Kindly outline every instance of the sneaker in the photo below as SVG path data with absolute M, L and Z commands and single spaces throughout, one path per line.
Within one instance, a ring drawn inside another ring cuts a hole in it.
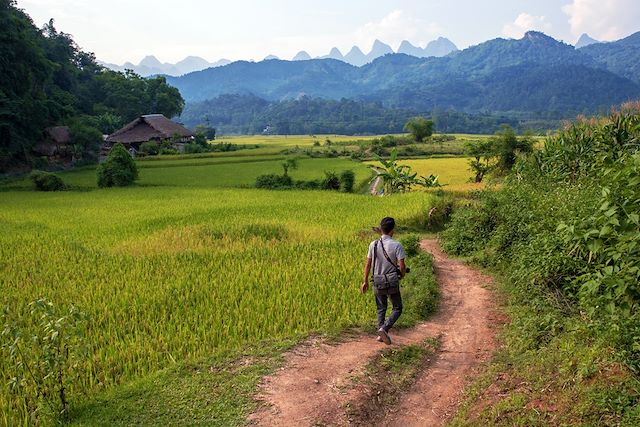
M 383 339 L 379 336 L 377 336 L 376 338 L 376 342 L 377 341 L 382 343 L 383 341 Z
M 387 332 L 382 328 L 381 327 L 378 331 L 378 336 L 386 345 L 390 345 L 391 344 L 391 340 Z

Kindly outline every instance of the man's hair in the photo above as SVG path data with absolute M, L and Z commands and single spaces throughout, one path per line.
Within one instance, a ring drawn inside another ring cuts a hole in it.
M 393 230 L 394 230 L 395 226 L 395 222 L 394 218 L 390 217 L 386 217 L 381 220 L 380 225 L 380 229 L 381 229 L 383 233 L 387 234 Z

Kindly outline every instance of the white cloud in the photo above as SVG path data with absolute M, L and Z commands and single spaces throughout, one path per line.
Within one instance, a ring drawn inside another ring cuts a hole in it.
M 404 40 L 408 40 L 415 44 L 424 45 L 437 36 L 442 34 L 443 30 L 437 23 L 424 21 L 407 14 L 402 10 L 394 10 L 377 22 L 370 22 L 357 29 L 353 35 L 351 36 L 358 46 L 364 49 L 369 49 L 375 40 L 378 39 L 391 45 L 395 48 Z
M 544 16 L 536 16 L 526 13 L 520 13 L 513 23 L 506 24 L 503 28 L 503 35 L 516 39 L 522 38 L 527 31 L 534 30 L 546 32 L 550 31 L 552 26 L 546 19 Z
M 640 30 L 640 2 L 637 0 L 573 0 L 572 3 L 567 5 L 562 8 L 563 12 L 569 16 L 569 22 L 572 34 L 577 37 L 583 33 L 587 33 L 596 39 L 609 41 L 622 38 L 636 31 Z

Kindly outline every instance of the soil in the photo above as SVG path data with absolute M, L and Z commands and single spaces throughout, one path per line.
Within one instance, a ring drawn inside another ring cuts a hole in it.
M 441 292 L 440 310 L 428 320 L 412 328 L 392 332 L 393 346 L 402 346 L 421 343 L 428 338 L 439 338 L 440 346 L 434 358 L 418 376 L 415 382 L 399 400 L 398 404 L 390 408 L 382 408 L 374 420 L 361 420 L 350 418 L 346 404 L 362 397 L 361 384 L 354 380 L 361 374 L 368 361 L 386 347 L 371 336 L 359 336 L 347 338 L 337 344 L 328 343 L 320 339 L 313 339 L 287 353 L 283 368 L 263 380 L 259 396 L 260 408 L 248 419 L 253 425 L 278 426 L 358 425 L 362 424 L 388 426 L 437 426 L 445 424 L 455 413 L 468 381 L 475 376 L 496 348 L 495 334 L 500 321 L 495 309 L 491 286 L 491 278 L 457 260 L 452 259 L 443 253 L 436 240 L 426 240 L 421 243 L 422 248 L 433 255 L 435 271 Z

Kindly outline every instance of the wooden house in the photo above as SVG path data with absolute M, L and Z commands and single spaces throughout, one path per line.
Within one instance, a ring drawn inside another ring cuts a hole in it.
M 110 149 L 114 144 L 119 143 L 123 144 L 127 150 L 139 150 L 141 144 L 147 142 L 154 142 L 158 143 L 164 140 L 170 140 L 178 145 L 180 145 L 191 142 L 195 134 L 183 126 L 167 118 L 161 114 L 142 115 L 141 116 L 107 137 L 105 141 L 106 148 Z
M 50 160 L 65 161 L 71 161 L 72 159 L 71 135 L 69 127 L 65 126 L 57 126 L 44 129 L 42 140 L 33 147 L 33 151 L 36 155 L 48 157 Z

